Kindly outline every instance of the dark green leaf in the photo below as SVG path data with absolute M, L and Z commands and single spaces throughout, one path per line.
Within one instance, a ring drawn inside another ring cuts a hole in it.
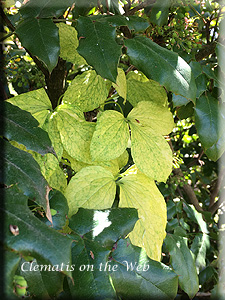
M 108 24 L 104 24 L 100 22 L 92 20 L 87 17 L 79 17 L 77 24 L 77 28 L 79 36 L 80 41 L 79 46 L 77 50 L 81 56 L 83 56 L 90 65 L 93 66 L 97 73 L 103 77 L 108 79 L 116 83 L 117 73 L 117 68 L 118 62 L 121 52 L 121 47 L 115 42 L 116 34 L 116 29 Z
M 4 150 L 4 160 L 2 160 L 3 165 L 0 169 L 0 181 L 4 183 L 9 186 L 12 184 L 17 184 L 24 194 L 33 200 L 45 209 L 46 209 L 46 189 L 48 184 L 44 177 L 42 176 L 40 168 L 38 164 L 34 159 L 31 154 L 14 147 L 11 144 L 0 139 L 0 148 Z M 4 169 L 4 174 L 2 173 Z
M 4 267 L 4 283 L 4 292 L 6 297 L 7 295 L 7 299 L 13 299 L 11 300 L 18 299 L 14 293 L 13 292 L 13 278 L 15 274 L 21 259 L 21 257 L 17 254 L 13 252 L 9 251 L 5 251 L 4 256 L 4 263 L 5 261 Z M 3 278 L 1 278 L 1 282 L 3 279 Z
M 202 74 L 202 67 L 200 63 L 195 61 L 191 61 L 190 64 L 189 64 L 192 70 L 192 72 L 195 78 L 196 78 Z
M 194 113 L 193 102 L 189 102 L 186 106 L 182 106 L 178 109 L 177 114 L 178 118 L 181 119 L 185 119 L 192 116 Z
M 63 272 L 68 275 L 71 275 L 70 271 L 66 270 L 65 266 L 71 263 L 71 239 L 62 235 L 44 224 L 33 215 L 27 205 L 28 198 L 22 194 L 15 184 L 13 187 L 6 189 L 4 196 L 5 196 L 5 230 L 4 234 L 6 246 L 22 254 L 32 256 L 38 259 L 42 258 L 52 265 L 59 265 L 64 264 Z M 16 227 L 18 230 L 18 235 L 14 235 L 12 230 L 10 230 L 10 225 Z M 27 267 L 29 263 L 27 262 Z
M 35 151 L 43 155 L 49 152 L 55 153 L 51 146 L 51 142 L 48 135 L 45 131 L 38 127 L 39 123 L 37 121 L 29 112 L 22 110 L 18 107 L 11 104 L 7 102 L 0 102 L 0 134 L 10 140 L 15 141 L 26 146 L 27 149 Z
M 181 106 L 186 105 L 191 101 L 186 98 L 180 95 L 177 95 L 173 94 L 172 101 L 173 101 L 173 105 L 176 106 Z
M 173 93 L 181 95 L 195 102 L 196 92 L 196 87 L 194 77 L 188 64 L 179 56 L 174 52 L 168 50 L 158 45 L 152 41 L 148 38 L 139 36 L 129 40 L 124 41 L 127 48 L 127 53 L 131 60 L 131 63 L 144 73 L 147 77 L 159 82 L 160 84 L 165 86 L 168 90 L 173 92 Z
M 67 201 L 65 197 L 61 192 L 57 190 L 52 190 L 54 191 L 50 191 L 49 196 L 50 208 L 55 210 L 56 212 L 52 217 L 53 228 L 57 230 L 59 230 L 63 228 L 64 225 L 65 227 L 66 221 L 66 217 L 68 214 L 68 206 Z M 49 220 L 46 218 L 41 217 L 41 221 L 45 222 L 47 224 L 46 225 L 50 226 L 51 225 Z
M 201 269 L 206 266 L 206 252 L 207 250 L 210 246 L 210 242 L 208 234 L 204 233 L 198 233 L 195 237 L 192 244 L 191 249 L 195 256 L 195 262 L 197 270 Z
M 203 93 L 203 92 L 207 90 L 207 86 L 208 80 L 205 74 L 203 74 L 199 75 L 196 79 L 196 83 L 197 89 L 196 97 L 199 98 Z
M 105 267 L 108 260 L 109 250 L 108 250 L 97 243 L 91 240 L 85 238 L 83 239 L 77 235 L 72 235 L 69 237 L 73 238 L 74 242 L 72 249 L 72 264 L 74 268 L 72 273 L 74 281 L 74 283 L 68 278 L 69 288 L 72 296 L 76 299 L 97 299 L 95 300 L 104 299 L 116 299 L 115 291 L 112 286 L 107 272 L 103 270 L 100 270 L 100 266 Z
M 124 299 L 174 299 L 177 293 L 177 286 L 178 276 L 167 266 L 159 262 L 149 259 L 142 248 L 132 245 L 129 239 L 123 240 L 124 239 L 118 241 L 116 249 L 112 253 L 111 263 L 114 268 L 118 268 L 114 272 L 110 272 L 110 277 L 111 275 L 113 283 L 118 295 Z M 131 270 L 130 266 L 134 266 L 134 270 Z M 136 270 L 138 266 L 140 270 Z
M 171 200 L 170 199 L 167 203 L 167 220 L 169 220 L 173 218 L 175 216 L 176 212 L 176 207 L 175 203 Z
M 225 132 L 223 132 L 223 134 L 215 144 L 206 150 L 206 152 L 205 152 L 208 158 L 214 161 L 216 161 L 221 157 L 225 150 Z
M 207 225 L 205 221 L 203 219 L 202 214 L 197 211 L 194 207 L 193 205 L 188 205 L 190 204 L 183 203 L 183 208 L 185 212 L 186 212 L 189 219 L 199 225 L 200 229 L 202 233 L 208 233 Z
M 151 10 L 150 19 L 151 22 L 159 26 L 165 25 L 166 24 L 167 26 L 168 21 L 168 17 L 170 5 L 171 0 L 157 0 L 154 4 Z
M 51 19 L 44 19 L 28 18 L 21 22 L 17 27 L 16 32 L 20 40 L 23 47 L 24 47 L 32 53 L 32 55 L 37 56 L 40 60 L 44 62 L 50 72 L 53 70 L 57 63 L 60 51 L 58 28 Z
M 179 276 L 178 281 L 179 279 L 179 284 L 183 291 L 185 291 L 191 299 L 195 296 L 199 289 L 198 277 L 195 265 L 194 260 L 189 249 L 186 244 L 184 238 L 171 234 L 167 234 L 166 238 L 164 241 L 167 249 L 170 254 L 171 264 L 174 270 Z
M 34 259 L 32 262 L 32 265 L 27 262 L 23 258 L 20 265 L 20 275 L 24 277 L 27 282 L 28 288 L 28 292 L 34 297 L 40 299 L 47 299 L 50 297 L 54 297 L 62 291 L 63 287 L 63 283 L 64 275 L 60 272 L 55 271 L 60 269 L 61 265 L 58 264 L 58 268 L 55 264 L 55 269 L 56 270 L 52 271 L 52 267 L 47 261 Z M 43 266 L 43 270 L 41 270 L 41 266 Z M 37 268 L 37 270 L 34 269 Z M 31 271 L 30 269 L 31 266 Z
M 23 18 L 32 18 L 30 17 L 38 18 L 36 17 L 41 18 L 56 17 L 60 16 L 64 13 L 67 8 L 73 4 L 74 0 L 63 0 L 65 1 L 57 0 L 38 0 L 38 2 L 35 0 L 29 0 L 25 5 L 21 7 L 20 12 L 21 13 Z
M 203 146 L 206 149 L 210 148 L 213 145 L 218 141 L 219 137 L 219 130 L 218 113 L 219 111 L 218 100 L 209 95 L 205 95 L 207 96 L 201 96 L 196 102 L 195 115 L 195 119 L 197 131 Z
M 218 276 L 218 274 L 216 270 L 212 266 L 208 266 L 200 272 L 199 277 L 199 283 L 202 285 L 209 283 L 210 280 L 215 280 L 213 281 L 217 282 Z
M 121 16 L 123 15 L 112 16 L 108 15 L 108 16 L 97 15 L 95 16 L 91 16 L 92 21 L 93 20 L 96 20 L 103 23 L 107 23 L 113 26 L 114 27 L 126 26 L 131 30 L 135 30 L 133 31 L 138 32 L 146 30 L 149 25 L 148 21 L 144 19 L 137 16 Z
M 70 228 L 78 234 L 96 242 L 100 243 L 103 247 L 107 247 L 112 248 L 113 245 L 119 238 L 124 237 L 131 231 L 132 231 L 136 222 L 138 218 L 137 210 L 133 208 L 115 208 L 104 210 L 98 210 L 86 209 L 80 208 L 77 214 L 73 215 L 70 220 L 69 224 Z

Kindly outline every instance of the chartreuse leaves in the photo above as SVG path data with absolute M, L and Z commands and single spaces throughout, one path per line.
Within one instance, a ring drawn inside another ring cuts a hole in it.
M 16 28 L 16 32 L 21 42 L 23 47 L 30 51 L 33 55 L 37 56 L 47 67 L 50 73 L 54 69 L 57 64 L 60 50 L 59 40 L 58 29 L 51 19 L 47 19 L 27 18 L 20 23 Z
M 77 50 L 76 50 L 79 44 L 79 41 L 77 37 L 77 32 L 75 28 L 69 25 L 62 23 L 58 23 L 56 24 L 59 30 L 60 51 L 60 57 L 67 61 L 72 63 L 76 65 L 80 65 L 87 64 L 84 58 L 78 54 Z
M 7 100 L 9 102 L 19 107 L 20 108 L 29 112 L 37 119 L 41 126 L 42 126 L 46 119 L 48 115 L 52 110 L 52 106 L 50 101 L 44 89 L 42 88 L 37 90 L 31 91 L 27 93 L 21 94 L 15 97 L 13 97 Z
M 80 41 L 79 46 L 77 49 L 78 53 L 83 56 L 90 65 L 93 66 L 97 73 L 103 77 L 108 79 L 116 83 L 117 73 L 117 66 L 121 52 L 121 47 L 117 44 L 115 40 L 116 36 L 116 29 L 108 24 L 102 23 L 91 19 L 87 17 L 79 17 L 77 24 L 77 28 L 79 36 Z M 107 35 L 107 39 L 105 38 Z
M 125 72 L 122 70 L 124 69 L 118 68 L 118 75 L 116 80 L 116 84 L 114 83 L 113 82 L 113 86 L 116 90 L 120 96 L 124 98 L 124 101 L 126 101 L 127 95 L 127 86 Z
M 104 103 L 108 95 L 108 91 L 106 87 L 106 83 L 102 77 L 96 74 L 94 70 L 89 71 L 85 72 L 81 75 L 76 76 L 74 80 L 72 80 L 71 84 L 68 88 L 64 95 L 63 99 L 63 103 L 76 105 L 82 112 L 90 111 L 96 108 L 100 105 Z
M 160 261 L 161 257 L 161 249 L 163 241 L 165 237 L 165 230 L 167 218 L 166 211 L 166 205 L 163 197 L 156 186 L 154 180 L 150 179 L 143 174 L 139 174 L 132 175 L 128 175 L 119 180 L 118 184 L 120 188 L 120 198 L 119 207 L 135 207 L 138 211 L 139 219 L 130 235 L 130 238 L 133 244 L 145 248 L 148 256 L 153 259 Z
M 69 183 L 65 191 L 65 197 L 67 198 L 69 209 L 69 214 L 70 216 L 77 212 L 78 207 L 89 208 L 94 208 L 103 209 L 111 207 L 113 203 L 116 191 L 116 185 L 115 180 L 111 172 L 102 167 L 98 166 L 90 166 L 83 169 L 74 176 Z
M 79 172 L 82 168 L 90 166 L 99 166 L 103 167 L 108 170 L 115 176 L 116 176 L 119 174 L 119 170 L 127 164 L 129 157 L 129 155 L 127 151 L 125 149 L 124 153 L 117 158 L 113 160 L 107 161 L 95 161 L 91 163 L 85 163 L 78 161 L 70 156 L 64 150 L 63 157 L 69 160 L 71 168 L 76 172 Z
M 41 127 L 47 132 L 52 143 L 52 145 L 59 159 L 61 158 L 63 150 L 62 144 L 60 138 L 59 132 L 57 126 L 55 115 L 52 111 L 52 106 L 50 101 L 44 89 L 39 89 L 37 90 L 28 92 L 9 99 L 7 101 L 17 106 L 23 110 L 30 112 L 35 119 L 39 122 Z
M 95 123 L 86 122 L 82 113 L 78 108 L 74 108 L 70 105 L 62 104 L 57 109 L 56 118 L 58 130 L 59 130 L 62 143 L 64 148 L 68 153 L 72 157 L 81 162 L 88 163 L 91 161 L 90 152 L 90 144 L 91 140 L 95 127 Z
M 126 120 L 122 114 L 116 111 L 110 111 L 110 110 L 102 113 L 99 118 L 97 124 L 91 143 L 90 149 L 93 160 L 109 160 L 114 159 L 120 156 L 124 152 L 127 147 L 128 142 L 129 138 L 129 133 L 128 126 Z
M 179 284 L 183 291 L 185 291 L 191 299 L 193 298 L 198 291 L 199 285 L 197 273 L 194 260 L 190 251 L 183 237 L 175 236 L 177 235 L 167 234 L 165 241 L 166 247 L 170 254 L 171 264 L 174 270 L 179 276 L 178 280 Z
M 5 197 L 5 209 L 4 213 L 5 217 L 5 244 L 10 248 L 19 253 L 32 256 L 36 258 L 42 258 L 53 265 L 59 265 L 63 264 L 66 265 L 71 262 L 71 240 L 50 228 L 37 219 L 30 210 L 27 205 L 28 197 L 24 196 L 15 184 L 13 187 L 7 188 L 4 195 Z M 17 235 L 13 234 L 13 232 L 9 230 L 11 224 L 12 225 L 17 228 Z M 63 272 L 69 276 L 72 274 L 64 268 Z
M 111 271 L 110 273 L 113 283 L 118 295 L 122 298 L 127 299 L 137 298 L 148 299 L 164 299 L 171 300 L 175 298 L 177 293 L 177 288 L 178 276 L 167 266 L 159 262 L 149 259 L 143 249 L 140 248 L 131 244 L 129 239 L 122 239 L 117 242 L 117 249 L 112 252 L 112 266 L 118 266 L 117 271 Z
M 124 42 L 127 49 L 127 53 L 131 60 L 131 63 L 134 65 L 148 77 L 158 82 L 166 87 L 170 91 L 176 94 L 179 94 L 195 102 L 196 94 L 196 87 L 194 77 L 192 74 L 190 66 L 179 56 L 175 53 L 164 48 L 158 45 L 146 37 L 139 36 L 132 39 L 127 40 Z
M 147 127 L 142 127 L 138 124 L 130 123 L 131 131 L 131 153 L 135 163 L 139 170 L 151 178 L 160 181 L 166 182 L 167 179 L 172 170 L 172 153 L 170 148 L 163 136 L 157 134 L 151 129 Z M 145 155 L 143 156 L 143 152 Z
M 140 124 L 140 126 L 148 127 L 150 128 L 157 133 L 164 135 L 169 134 L 172 130 L 174 126 L 173 116 L 166 106 L 158 105 L 157 103 L 153 102 L 142 101 L 137 104 L 137 106 L 132 109 L 128 116 L 128 120 L 133 124 Z
M 46 132 L 40 128 L 38 128 L 38 124 L 37 120 L 33 118 L 29 112 L 22 110 L 18 107 L 11 104 L 7 102 L 1 102 L 0 107 L 0 125 L 1 130 L 0 131 L 0 135 L 4 135 L 7 139 L 12 140 L 25 145 L 27 149 L 36 151 L 43 155 L 49 152 L 55 153 L 51 146 L 51 142 Z
M 106 111 L 101 114 L 98 120 L 96 128 L 91 141 L 90 151 L 93 160 L 110 160 L 120 155 L 126 149 L 129 136 L 129 126 L 131 130 L 131 152 L 135 163 L 140 170 L 148 176 L 159 181 L 166 181 L 172 169 L 172 153 L 168 144 L 162 135 L 168 134 L 173 129 L 173 119 L 171 114 L 165 106 L 159 106 L 153 102 L 143 102 L 138 103 L 138 104 L 129 114 L 126 120 L 118 111 Z M 142 155 L 143 151 L 146 155 Z
M 127 100 L 134 106 L 136 106 L 138 102 L 145 101 L 151 101 L 159 104 L 165 105 L 167 102 L 167 95 L 165 89 L 158 83 L 152 80 L 150 80 L 143 82 L 133 77 L 129 77 L 131 78 L 127 80 Z M 140 76 L 139 75 L 134 73 L 136 75 L 135 77 L 139 78 Z

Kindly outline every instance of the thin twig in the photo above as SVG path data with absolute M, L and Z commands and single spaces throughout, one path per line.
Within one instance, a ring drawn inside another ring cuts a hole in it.
M 124 15 L 128 16 L 133 15 L 138 11 L 150 5 L 155 3 L 157 1 L 155 0 L 148 0 L 144 2 L 142 2 L 138 5 L 132 9 L 126 12 L 125 13 Z

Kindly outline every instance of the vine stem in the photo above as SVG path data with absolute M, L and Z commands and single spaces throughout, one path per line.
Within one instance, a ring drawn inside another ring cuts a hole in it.
M 111 102 L 111 98 L 113 99 L 113 97 L 110 98 L 109 99 L 110 101 L 106 100 L 107 102 L 104 103 L 99 106 L 105 105 L 111 103 L 116 104 L 114 105 L 118 105 L 119 108 L 121 113 L 123 114 L 121 115 L 124 115 L 123 111 L 119 103 L 115 102 L 116 101 L 112 101 Z

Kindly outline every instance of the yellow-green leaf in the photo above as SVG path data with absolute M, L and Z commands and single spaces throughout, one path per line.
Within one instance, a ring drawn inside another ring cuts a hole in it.
M 128 162 L 129 158 L 129 155 L 126 149 L 116 160 L 117 160 L 119 168 L 120 169 L 125 166 Z
M 167 102 L 167 94 L 165 90 L 158 82 L 151 80 L 146 81 L 142 81 L 134 79 L 131 77 L 127 82 L 127 100 L 134 106 L 136 106 L 139 102 L 144 101 L 148 101 L 156 103 L 160 105 L 165 105 Z
M 72 80 L 71 84 L 68 88 L 64 95 L 63 103 L 72 103 L 78 107 L 84 112 L 90 111 L 98 107 L 99 105 L 104 103 L 107 98 L 108 94 L 108 90 L 107 89 L 105 80 L 101 76 L 97 75 L 93 69 L 89 71 L 85 72 L 81 75 L 76 76 L 74 80 Z
M 101 160 L 105 160 L 105 161 L 114 159 L 120 156 L 124 152 L 127 147 L 128 142 L 129 138 L 129 132 L 127 122 L 123 115 L 116 111 L 108 110 L 103 112 L 98 119 L 95 132 L 94 132 L 90 148 L 92 159 L 97 161 Z
M 172 153 L 168 143 L 166 141 L 163 136 L 157 134 L 150 128 L 142 126 L 138 123 L 136 124 L 132 122 L 130 123 L 131 131 L 131 153 L 134 161 L 139 170 L 149 177 L 155 180 L 160 181 L 166 182 L 167 179 L 172 170 Z
M 149 80 L 141 71 L 135 70 L 136 71 L 131 71 L 127 74 L 126 78 L 127 76 L 127 80 L 133 79 L 141 82 L 148 82 Z
M 58 166 L 57 167 L 49 178 L 46 179 L 51 187 L 60 191 L 61 191 L 63 194 L 67 186 L 67 180 L 65 175 L 62 169 Z
M 58 129 L 60 133 L 62 143 L 64 148 L 68 153 L 71 156 L 79 161 L 87 163 L 91 163 L 90 150 L 90 144 L 91 140 L 95 127 L 95 123 L 86 122 L 86 121 L 82 119 L 78 116 L 78 112 L 74 110 L 65 110 L 62 108 L 66 105 L 63 105 L 58 108 L 56 116 L 57 124 Z
M 64 150 L 63 157 L 68 159 L 70 161 L 70 165 L 72 169 L 76 172 L 78 172 L 82 169 L 89 166 L 99 166 L 103 167 L 108 170 L 115 176 L 119 173 L 119 161 L 116 159 L 109 161 L 95 161 L 91 163 L 84 163 L 77 160 L 68 155 L 68 152 L 67 154 Z M 123 156 L 121 159 L 125 160 L 124 153 Z
M 58 27 L 59 31 L 60 51 L 60 57 L 67 61 L 77 65 L 82 65 L 87 63 L 83 57 L 78 54 L 77 50 L 76 50 L 79 44 L 79 41 L 77 37 L 77 32 L 75 28 L 67 24 L 61 23 L 57 23 L 56 26 Z
M 138 103 L 136 107 L 132 109 L 127 118 L 129 120 L 135 124 L 140 124 L 140 126 L 146 126 L 150 128 L 157 133 L 164 135 L 169 134 L 172 130 L 174 126 L 174 123 L 172 114 L 168 109 L 167 107 L 158 104 L 153 102 L 152 102 L 143 101 Z
M 124 98 L 124 101 L 126 101 L 127 93 L 127 89 L 126 76 L 124 71 L 122 70 L 124 69 L 118 68 L 118 73 L 116 81 L 116 85 L 115 83 L 112 83 L 113 86 L 116 90 L 120 96 Z
M 59 131 L 57 127 L 56 113 L 52 113 L 48 115 L 42 127 L 47 132 L 52 143 L 52 145 L 59 160 L 61 159 L 63 151 L 63 148 Z
M 166 234 L 165 230 L 167 218 L 166 211 L 166 206 L 165 201 L 163 197 L 156 186 L 154 180 L 149 179 L 148 177 L 140 173 L 141 174 L 129 175 L 122 178 L 118 183 L 120 187 L 120 198 L 119 207 L 133 207 L 138 209 L 138 213 L 139 219 L 136 224 L 133 231 L 129 235 L 132 243 L 137 246 L 144 247 L 149 257 L 155 260 L 160 261 L 161 257 L 161 250 L 162 244 Z
M 54 155 L 50 154 L 51 153 L 46 154 L 43 156 L 37 153 L 33 152 L 32 154 L 35 160 L 36 160 L 40 167 L 42 174 L 45 178 L 48 182 L 48 180 L 57 168 L 59 165 L 59 163 L 57 159 Z
M 69 183 L 65 191 L 65 197 L 67 198 L 69 209 L 69 217 L 76 213 L 79 207 L 87 208 L 92 209 L 103 209 L 110 208 L 113 203 L 116 191 L 116 185 L 115 180 L 111 172 L 102 167 L 98 166 L 90 166 L 83 169 L 74 176 Z
M 9 99 L 7 101 L 19 107 L 20 108 L 29 112 L 35 117 L 40 124 L 40 126 L 42 126 L 51 110 L 52 110 L 52 106 L 50 101 L 44 89 L 42 88 L 37 90 L 36 90 L 25 93 Z

